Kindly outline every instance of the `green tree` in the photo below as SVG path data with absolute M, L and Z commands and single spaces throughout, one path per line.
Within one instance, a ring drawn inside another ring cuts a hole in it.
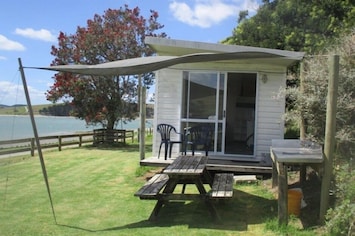
M 245 15 L 240 15 L 238 19 L 244 19 L 233 31 L 233 35 L 223 40 L 222 43 L 261 47 L 297 51 L 303 51 L 311 53 L 324 49 L 331 39 L 336 38 L 345 31 L 351 30 L 355 25 L 355 9 L 352 0 L 276 0 L 272 1 L 264 1 L 256 15 L 245 20 Z
M 102 16 L 96 14 L 93 19 L 88 20 L 86 27 L 78 27 L 75 34 L 70 35 L 60 32 L 58 39 L 58 47 L 52 46 L 51 54 L 56 57 L 51 65 L 84 64 L 90 65 L 119 60 L 153 55 L 153 51 L 144 43 L 145 36 L 166 37 L 166 33 L 155 33 L 164 27 L 157 22 L 158 12 L 151 10 L 149 18 L 147 19 L 140 15 L 140 10 L 138 7 L 131 9 L 126 5 L 117 10 L 111 9 L 106 10 Z M 54 75 L 54 84 L 47 93 L 47 99 L 51 101 L 56 102 L 61 99 L 73 106 L 73 115 L 81 119 L 85 119 L 88 124 L 102 124 L 105 129 L 112 130 L 117 122 L 123 118 L 130 119 L 136 117 L 137 87 L 137 77 L 117 75 L 111 76 L 74 75 L 70 73 L 63 73 L 61 72 Z M 143 75 L 143 83 L 147 87 L 153 83 L 153 73 Z
M 324 144 L 328 87 L 329 69 L 329 56 L 335 54 L 339 55 L 339 73 L 336 124 L 336 133 L 335 137 L 337 143 L 333 171 L 335 181 L 334 192 L 336 197 L 333 208 L 329 209 L 326 216 L 327 220 L 325 228 L 329 235 L 350 235 L 354 228 L 355 206 L 355 187 L 354 183 L 355 171 L 352 158 L 354 157 L 355 149 L 355 75 L 354 71 L 355 65 L 355 28 L 349 35 L 342 35 L 335 45 L 322 52 L 322 55 L 315 55 L 309 56 L 304 59 L 303 74 L 304 79 L 302 83 L 303 91 L 301 91 L 296 87 L 287 87 L 286 94 L 292 102 L 286 116 L 287 120 L 297 124 L 302 120 L 305 121 L 305 126 L 306 138 L 316 141 Z
M 287 117 L 289 120 L 298 122 L 302 119 L 306 121 L 306 130 L 307 138 L 315 140 L 324 144 L 326 114 L 327 98 L 329 71 L 328 55 L 337 54 L 340 56 L 340 64 L 337 107 L 337 119 L 336 128 L 337 152 L 349 160 L 355 152 L 355 75 L 354 71 L 355 65 L 355 60 L 354 56 L 355 50 L 355 28 L 350 34 L 340 37 L 339 42 L 324 52 L 323 55 L 315 55 L 307 57 L 303 60 L 304 66 L 304 72 L 303 93 L 297 87 L 291 87 L 287 88 L 286 95 L 290 98 L 292 109 L 288 110 Z

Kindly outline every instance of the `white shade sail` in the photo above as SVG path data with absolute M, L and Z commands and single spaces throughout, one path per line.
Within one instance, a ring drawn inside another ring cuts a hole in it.
M 40 69 L 64 72 L 69 72 L 77 74 L 94 75 L 108 76 L 111 75 L 134 75 L 147 73 L 178 64 L 216 61 L 231 60 L 242 60 L 259 59 L 282 58 L 292 60 L 296 60 L 300 58 L 290 58 L 285 55 L 276 54 L 267 52 L 244 51 L 242 52 L 220 53 L 199 53 L 180 56 L 155 56 L 135 58 L 115 61 L 94 65 L 64 65 L 45 67 L 25 67 L 28 68 Z

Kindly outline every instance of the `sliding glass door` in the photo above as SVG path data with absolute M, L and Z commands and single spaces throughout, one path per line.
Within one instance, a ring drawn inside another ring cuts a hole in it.
M 182 116 L 181 118 L 182 126 L 185 130 L 196 125 L 203 124 L 211 124 L 214 128 L 213 144 L 210 149 L 210 153 L 219 154 L 240 154 L 253 155 L 253 150 L 254 138 L 253 138 L 255 119 L 255 96 L 256 74 L 229 73 L 209 72 L 183 72 L 183 85 Z M 242 105 L 238 103 L 245 103 L 245 99 L 249 101 L 250 105 Z

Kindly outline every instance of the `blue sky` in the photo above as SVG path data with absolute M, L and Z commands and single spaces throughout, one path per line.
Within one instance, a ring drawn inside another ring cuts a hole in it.
M 20 73 L 18 69 L 18 58 L 21 58 L 23 66 L 48 66 L 54 58 L 50 53 L 52 44 L 57 46 L 57 37 L 60 31 L 70 34 L 75 34 L 77 26 L 85 27 L 87 19 L 92 19 L 95 14 L 103 15 L 106 9 L 117 9 L 125 4 L 132 8 L 138 6 L 141 10 L 141 15 L 148 18 L 151 8 L 159 13 L 158 21 L 164 25 L 163 31 L 172 39 L 176 39 L 215 43 L 231 35 L 233 29 L 236 25 L 240 10 L 249 10 L 249 15 L 255 14 L 261 0 L 62 0 L 58 1 L 48 0 L 3 0 L 1 5 L 0 12 L 0 66 L 0 105 L 26 104 Z M 32 105 L 49 103 L 45 98 L 45 93 L 53 83 L 53 72 L 30 69 L 25 69 L 26 80 L 30 94 Z

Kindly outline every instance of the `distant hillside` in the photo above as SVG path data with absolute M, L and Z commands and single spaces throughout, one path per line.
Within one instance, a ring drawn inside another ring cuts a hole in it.
M 27 105 L 22 104 L 18 104 L 10 106 L 6 105 L 0 104 L 0 115 L 27 115 L 28 113 L 27 109 Z M 34 114 L 36 115 L 40 115 L 40 110 L 54 105 L 50 104 L 46 104 L 44 105 L 34 105 L 32 106 Z
M 0 108 L 14 107 L 16 107 L 27 106 L 24 104 L 16 104 L 11 106 L 2 104 L 0 104 Z

